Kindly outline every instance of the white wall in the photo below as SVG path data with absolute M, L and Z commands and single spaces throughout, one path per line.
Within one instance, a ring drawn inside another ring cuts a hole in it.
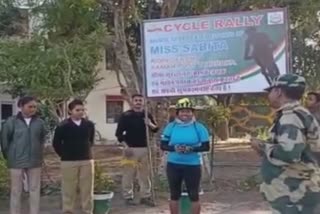
M 86 106 L 89 119 L 96 123 L 96 129 L 101 133 L 102 137 L 108 140 L 108 143 L 114 143 L 116 139 L 115 132 L 117 124 L 116 123 L 112 124 L 106 124 L 106 95 L 120 95 L 120 88 L 117 81 L 116 74 L 114 71 L 106 70 L 104 68 L 104 63 L 102 63 L 98 66 L 101 70 L 100 75 L 103 79 L 95 89 L 91 92 L 87 98 L 86 102 Z M 124 102 L 124 110 L 127 110 L 129 108 L 128 104 Z
M 0 101 L 7 102 L 14 102 L 16 105 L 17 101 L 16 99 L 12 99 L 12 96 L 8 94 L 2 93 L 1 91 L 3 90 L 0 89 Z

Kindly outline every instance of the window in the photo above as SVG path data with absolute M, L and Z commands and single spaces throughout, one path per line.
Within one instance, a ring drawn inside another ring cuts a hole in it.
M 106 122 L 109 123 L 118 123 L 120 117 L 124 109 L 123 108 L 124 102 L 121 96 L 107 96 L 106 99 Z
M 4 120 L 6 120 L 13 115 L 13 105 L 11 104 L 1 104 L 1 118 L 2 122 Z
M 15 113 L 15 107 L 14 102 L 6 101 L 1 101 L 0 104 L 0 117 L 1 115 L 0 122 L 1 120 L 0 126 L 1 126 L 3 122 L 4 122 Z

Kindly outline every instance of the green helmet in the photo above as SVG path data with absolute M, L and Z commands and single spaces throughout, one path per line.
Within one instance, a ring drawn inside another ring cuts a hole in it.
M 179 100 L 178 101 L 176 104 L 176 110 L 183 109 L 194 109 L 195 107 L 191 101 L 189 101 L 191 100 L 187 98 L 183 98 Z
M 277 87 L 297 88 L 303 89 L 303 91 L 306 87 L 306 83 L 305 78 L 299 75 L 295 74 L 283 74 L 285 75 L 281 75 L 274 79 L 273 83 L 267 88 L 264 90 L 270 92 L 272 88 Z

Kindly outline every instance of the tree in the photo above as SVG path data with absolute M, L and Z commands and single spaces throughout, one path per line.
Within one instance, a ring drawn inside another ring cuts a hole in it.
M 141 58 L 140 23 L 143 19 L 152 18 L 168 17 L 173 15 L 177 7 L 179 2 L 178 0 L 164 1 L 162 7 L 154 0 L 132 0 L 128 1 L 124 0 L 102 0 L 102 3 L 109 19 L 104 20 L 112 28 L 111 32 L 114 36 L 113 37 L 112 47 L 115 53 L 110 55 L 113 57 L 113 69 L 123 77 L 125 82 L 123 84 L 120 80 L 119 82 L 123 89 L 125 94 L 128 97 L 137 92 L 141 93 L 143 88 L 143 76 L 141 62 Z M 113 19 L 110 23 L 110 18 Z
M 168 0 L 161 3 L 152 0 L 148 1 L 106 1 L 116 8 L 112 14 L 113 20 L 114 45 L 116 61 L 115 62 L 116 68 L 115 70 L 123 76 L 125 80 L 125 84 L 121 84 L 127 96 L 142 89 L 142 78 L 140 52 L 141 43 L 140 38 L 140 27 L 138 23 L 143 19 L 152 18 L 158 18 L 168 16 L 185 16 L 206 14 L 252 10 L 276 7 L 288 7 L 291 26 L 290 30 L 291 40 L 291 47 L 293 67 L 293 72 L 299 72 L 306 76 L 313 87 L 319 85 L 320 79 L 317 70 L 319 66 L 319 49 L 307 45 L 305 41 L 307 37 L 319 43 L 319 23 L 317 14 L 320 8 L 320 2 L 316 0 L 298 1 L 300 0 L 263 0 L 259 1 L 249 0 L 245 1 L 237 0 L 222 1 L 202 0 L 193 1 L 189 0 Z M 219 105 L 223 105 L 226 109 L 231 104 L 238 100 L 235 95 L 219 95 L 215 96 L 211 96 Z M 159 102 L 165 102 L 166 100 L 160 98 Z M 229 123 L 225 123 L 226 130 Z
M 104 33 L 103 27 L 99 20 L 99 9 L 94 0 L 58 0 L 51 1 L 35 9 L 32 13 L 38 13 L 45 14 L 40 33 L 32 35 L 31 39 L 7 39 L 3 38 L 0 42 L 0 74 L 1 80 L 5 83 L 5 87 L 10 94 L 15 97 L 27 94 L 36 96 L 44 103 L 49 106 L 52 114 L 57 118 L 61 117 L 64 110 L 62 104 L 73 97 L 85 98 L 99 81 L 99 70 L 96 69 L 97 64 L 102 60 L 101 54 L 104 47 L 103 39 Z
M 10 0 L 4 0 L 0 1 L 0 37 L 8 36 L 19 35 L 26 33 L 25 25 L 24 27 L 23 25 L 24 21 L 26 17 L 25 16 L 22 11 L 17 8 L 15 8 Z

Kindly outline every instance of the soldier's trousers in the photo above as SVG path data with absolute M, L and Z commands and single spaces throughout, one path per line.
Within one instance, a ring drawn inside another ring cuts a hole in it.
M 320 205 L 319 207 L 320 199 L 320 193 L 311 193 L 307 192 L 304 198 L 302 198 L 299 202 L 295 203 L 293 203 L 290 201 L 288 196 L 285 196 L 277 199 L 271 202 L 269 202 L 272 208 L 272 214 L 319 214 L 320 212 Z

